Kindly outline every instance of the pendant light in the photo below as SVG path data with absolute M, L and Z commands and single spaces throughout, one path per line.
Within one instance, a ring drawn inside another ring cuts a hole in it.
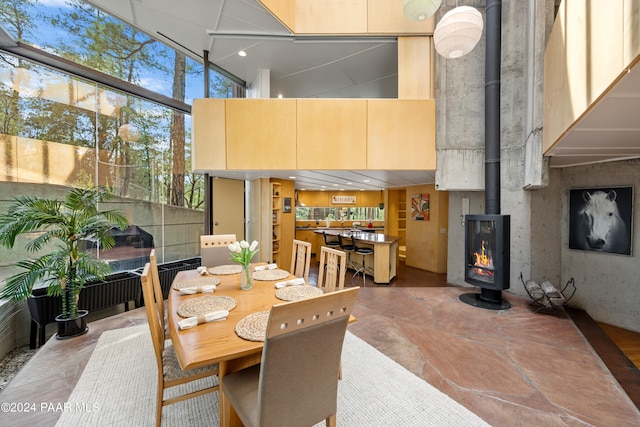
M 420 21 L 424 20 L 434 15 L 434 14 L 441 5 L 442 0 L 402 0 L 403 10 L 404 15 L 409 19 Z
M 482 36 L 483 28 L 483 19 L 481 14 L 477 9 L 467 6 L 461 6 L 453 9 L 446 13 L 438 23 L 433 36 L 436 51 L 445 58 L 450 59 L 458 58 L 467 54 L 476 46 Z

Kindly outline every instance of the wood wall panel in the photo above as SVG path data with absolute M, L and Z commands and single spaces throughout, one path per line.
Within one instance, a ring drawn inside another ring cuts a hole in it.
M 367 137 L 367 100 L 330 99 L 298 99 L 297 118 L 297 169 L 366 169 Z
M 432 36 L 416 36 L 412 37 L 398 37 L 398 99 L 434 99 L 434 62 L 433 55 L 434 49 Z
M 368 0 L 368 32 L 376 34 L 432 34 L 435 29 L 435 17 L 431 17 L 423 21 L 415 21 L 406 18 L 403 13 L 401 0 Z
M 204 99 L 194 99 L 192 110 L 192 168 L 195 172 L 214 169 L 226 169 L 225 105 L 225 100 L 221 99 L 206 98 Z
M 296 30 L 295 29 L 295 14 L 296 6 L 295 2 L 288 0 L 258 0 L 265 7 L 279 20 L 292 31 Z
M 356 33 L 363 34 L 367 32 L 367 0 L 345 0 L 341 1 L 329 0 L 295 0 L 296 14 L 295 32 L 299 34 L 319 34 L 323 33 L 334 34 L 343 34 Z
M 226 99 L 227 127 L 226 131 L 227 145 L 227 169 L 296 169 L 296 101 L 284 99 Z
M 640 52 L 640 41 L 638 41 L 638 27 L 640 8 L 640 2 L 625 0 L 616 0 L 609 2 L 594 2 L 566 1 L 562 2 L 558 13 L 545 51 L 544 70 L 543 153 L 547 152 L 579 118 L 589 110 L 619 77 Z
M 435 170 L 436 164 L 435 141 L 435 102 L 431 100 L 398 100 L 368 99 L 368 130 L 367 169 L 420 169 Z

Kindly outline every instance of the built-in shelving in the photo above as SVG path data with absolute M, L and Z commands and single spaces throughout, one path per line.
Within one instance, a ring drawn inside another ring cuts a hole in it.
M 282 232 L 281 225 L 282 202 L 281 193 L 281 184 L 277 183 L 271 183 L 272 205 L 272 233 L 271 262 L 278 263 L 279 259 L 280 248 L 281 232 Z
M 398 256 L 404 259 L 406 256 L 406 222 L 407 218 L 406 207 L 406 201 L 397 201 L 397 228 L 398 236 L 401 237 L 399 244 Z

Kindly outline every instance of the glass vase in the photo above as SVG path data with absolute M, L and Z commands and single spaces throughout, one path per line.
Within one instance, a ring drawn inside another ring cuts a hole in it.
M 240 276 L 240 286 L 242 290 L 248 290 L 252 289 L 253 285 L 252 272 L 250 266 L 251 265 L 244 265 L 243 264 L 242 269 Z

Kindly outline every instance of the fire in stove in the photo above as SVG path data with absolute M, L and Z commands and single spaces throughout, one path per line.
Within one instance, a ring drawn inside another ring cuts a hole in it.
M 486 249 L 486 241 L 482 239 L 480 253 L 474 252 L 475 261 L 473 265 L 471 273 L 479 279 L 486 279 L 489 283 L 493 283 L 494 271 L 493 261 L 490 255 L 490 251 Z
M 510 216 L 484 214 L 486 215 L 466 215 L 465 253 L 465 281 L 478 287 L 500 290 L 509 288 L 509 244 Z

